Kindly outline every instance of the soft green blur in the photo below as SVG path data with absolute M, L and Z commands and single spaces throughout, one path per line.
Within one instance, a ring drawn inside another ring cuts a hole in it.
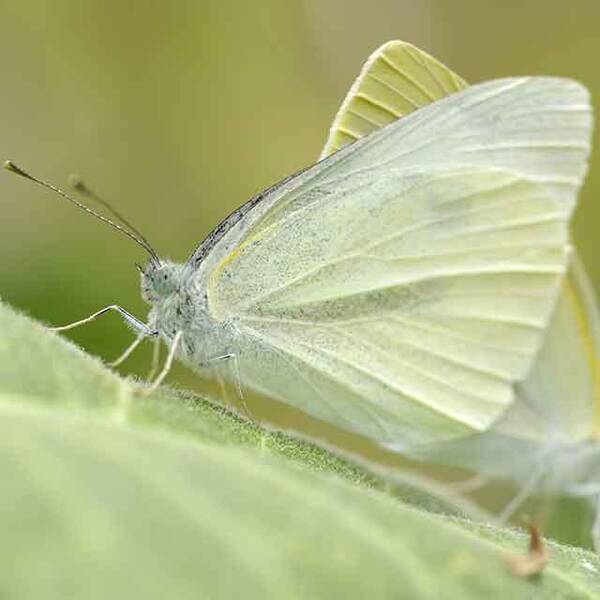
M 599 35 L 600 5 L 596 0 L 506 3 L 465 0 L 382 0 L 374 3 L 333 0 L 278 1 L 179 0 L 175 2 L 26 0 L 16 3 L 3 2 L 0 12 L 0 70 L 3 84 L 0 99 L 0 158 L 10 158 L 39 176 L 63 186 L 72 171 L 82 175 L 90 187 L 120 208 L 144 233 L 162 254 L 182 261 L 213 227 L 252 194 L 316 159 L 337 106 L 370 51 L 388 39 L 405 39 L 427 50 L 471 82 L 506 75 L 551 74 L 575 77 L 586 84 L 600 103 Z M 145 314 L 133 263 L 145 261 L 144 252 L 123 237 L 78 212 L 57 197 L 7 173 L 0 173 L 1 236 L 0 298 L 48 323 L 61 324 L 75 320 L 115 301 L 142 318 Z M 592 168 L 576 221 L 576 240 L 596 284 L 600 287 L 600 266 L 595 259 L 600 212 L 595 203 L 600 186 L 600 173 Z M 72 337 L 91 352 L 108 359 L 115 357 L 133 337 L 114 315 L 74 332 Z M 147 349 L 136 354 L 123 371 L 143 374 L 149 359 Z M 172 378 L 189 385 L 194 379 L 180 366 Z

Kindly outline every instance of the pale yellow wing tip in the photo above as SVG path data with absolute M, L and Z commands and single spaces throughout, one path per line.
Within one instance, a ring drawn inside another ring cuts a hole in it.
M 397 70 L 397 78 L 402 80 L 399 86 L 399 91 L 409 93 L 414 90 L 420 90 L 428 97 L 426 101 L 417 102 L 412 109 L 407 110 L 405 106 L 387 106 L 390 113 L 389 123 L 428 103 L 467 87 L 467 82 L 436 59 L 424 51 L 407 42 L 396 40 L 391 40 L 378 47 L 368 58 L 344 99 L 331 125 L 326 143 L 319 157 L 319 161 L 342 147 L 388 123 L 373 123 L 358 135 L 345 129 L 344 122 L 352 111 L 374 71 L 385 62 L 391 74 Z M 438 82 L 441 89 L 432 92 L 422 80 L 426 77 Z M 408 78 L 402 71 L 408 61 L 412 62 Z M 443 85 L 438 78 L 440 74 L 447 78 L 450 86 Z M 380 99 L 370 94 L 369 101 L 376 104 Z

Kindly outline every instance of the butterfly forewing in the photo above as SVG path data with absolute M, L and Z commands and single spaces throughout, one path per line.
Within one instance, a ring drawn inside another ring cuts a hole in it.
M 573 251 L 567 276 L 564 281 L 540 350 L 526 379 L 516 387 L 521 410 L 512 410 L 495 427 L 513 440 L 517 438 L 535 440 L 540 446 L 567 442 L 575 443 L 599 436 L 600 430 L 600 331 L 595 294 L 582 263 Z M 467 83 L 449 69 L 419 49 L 403 41 L 391 41 L 381 46 L 370 56 L 336 116 L 323 152 L 323 156 L 440 97 L 452 94 L 466 87 Z M 506 465 L 510 474 L 511 458 L 509 454 Z M 478 451 L 471 451 L 470 455 L 477 457 Z M 479 468 L 485 468 L 483 456 Z M 438 458 L 447 456 L 443 449 Z
M 391 168 L 431 168 L 462 166 L 476 166 L 486 168 L 503 168 L 544 185 L 572 210 L 586 168 L 591 120 L 587 90 L 576 82 L 554 78 L 518 78 L 491 81 L 473 86 L 422 108 L 342 149 L 278 190 L 271 207 L 246 237 L 257 235 L 260 230 L 281 219 L 287 212 L 299 210 L 313 201 L 320 187 L 340 185 L 347 177 L 363 174 L 372 181 Z
M 585 169 L 591 122 L 586 90 L 574 82 L 559 79 L 529 78 L 493 81 L 473 87 L 421 109 L 339 151 L 268 195 L 245 226 L 225 237 L 212 258 L 208 286 L 209 307 L 218 320 L 235 320 L 240 334 L 240 369 L 243 382 L 319 417 L 386 443 L 401 439 L 417 444 L 487 428 L 513 400 L 513 384 L 525 376 L 539 348 L 566 264 L 568 222 Z

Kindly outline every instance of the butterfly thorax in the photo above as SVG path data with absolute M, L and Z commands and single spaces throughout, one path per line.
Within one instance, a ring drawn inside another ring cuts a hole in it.
M 143 299 L 152 306 L 148 318 L 148 326 L 157 333 L 170 346 L 178 331 L 183 332 L 177 357 L 195 369 L 201 369 L 220 357 L 234 353 L 234 344 L 235 330 L 230 323 L 216 321 L 209 311 L 206 293 L 199 286 L 196 278 L 191 277 L 187 265 L 164 261 L 159 266 L 151 262 L 141 274 L 141 290 Z

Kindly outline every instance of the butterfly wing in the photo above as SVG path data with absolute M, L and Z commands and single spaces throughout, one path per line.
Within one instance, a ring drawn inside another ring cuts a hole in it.
M 429 55 L 408 43 L 390 40 L 371 55 L 343 102 L 335 118 L 320 159 L 324 159 L 348 143 L 353 142 L 417 109 L 467 86 L 465 81 Z M 275 193 L 285 186 L 293 187 L 298 181 L 297 174 L 278 183 L 251 199 L 222 222 L 195 251 L 189 260 L 190 269 L 202 272 L 210 271 L 214 266 L 214 257 L 219 257 L 233 250 L 248 230 L 252 229 L 279 196 Z
M 524 419 L 523 415 L 511 420 L 510 428 L 527 422 L 529 437 L 547 441 L 551 433 L 573 440 L 595 437 L 600 433 L 600 327 L 598 323 L 598 309 L 592 284 L 579 257 L 574 253 L 540 352 L 527 379 L 518 386 L 518 394 L 531 406 L 538 406 L 534 419 Z M 465 88 L 469 85 L 456 74 L 421 50 L 404 42 L 392 41 L 383 45 L 370 56 L 336 116 L 322 155 L 327 155 L 342 146 L 378 128 L 378 123 L 388 123 L 432 101 Z M 372 112 L 378 104 L 385 108 L 374 117 Z M 520 427 L 520 435 L 526 435 L 524 428 Z M 503 427 L 508 430 L 508 424 L 503 422 Z
M 600 327 L 598 323 L 598 309 L 592 284 L 579 257 L 574 252 L 567 277 L 564 282 L 540 352 L 526 380 L 518 385 L 517 392 L 529 408 L 512 412 L 497 426 L 507 433 L 541 443 L 548 443 L 549 438 L 573 441 L 597 437 L 600 431 Z M 465 80 L 418 48 L 401 41 L 392 41 L 383 45 L 370 56 L 342 104 L 333 124 L 321 158 L 390 122 L 432 101 L 468 87 Z
M 591 119 L 586 91 L 573 81 L 531 78 L 494 81 L 472 87 L 428 106 L 356 142 L 274 190 L 254 212 L 253 221 L 226 256 L 214 251 L 208 291 L 209 306 L 217 319 L 235 321 L 240 333 L 240 368 L 243 382 L 330 422 L 388 444 L 400 440 L 416 443 L 451 437 L 488 427 L 513 400 L 512 385 L 527 374 L 543 335 L 566 262 L 568 221 L 585 168 Z
M 371 54 L 344 100 L 332 124 L 327 141 L 320 155 L 321 159 L 374 131 L 434 101 L 466 88 L 468 84 L 459 76 L 425 52 L 408 43 L 394 40 L 386 43 Z
M 218 319 L 234 320 L 246 344 L 240 351 L 242 379 L 253 387 L 347 429 L 363 433 L 383 443 L 409 439 L 412 443 L 486 429 L 513 401 L 512 383 L 525 377 L 542 338 L 567 259 L 567 210 L 542 188 L 507 171 L 462 169 L 433 172 L 389 171 L 365 187 L 362 176 L 328 188 L 321 202 L 300 214 L 295 213 L 252 240 L 215 270 L 209 289 L 209 303 Z
M 515 418 L 501 427 L 505 433 L 517 431 L 523 436 L 534 437 L 539 443 L 568 442 L 573 443 L 591 438 L 597 438 L 600 432 L 599 410 L 600 406 L 600 327 L 598 321 L 598 307 L 591 283 L 577 255 L 573 254 L 568 274 L 563 284 L 542 348 L 527 379 L 518 385 L 517 391 L 519 398 L 538 416 L 525 433 Z
M 552 478 L 551 482 L 556 491 L 581 491 L 582 482 L 591 477 L 588 483 L 598 481 L 597 475 L 592 476 L 589 470 L 582 474 L 580 466 L 598 464 L 597 456 L 600 451 L 598 444 L 590 444 L 589 440 L 598 437 L 599 387 L 600 378 L 599 367 L 600 341 L 597 303 L 591 284 L 577 256 L 573 252 L 568 273 L 564 281 L 540 351 L 527 378 L 516 386 L 517 399 L 494 425 L 483 433 L 455 442 L 445 443 L 415 450 L 413 457 L 471 469 L 488 476 L 512 479 L 524 484 L 529 480 L 532 471 L 540 467 L 540 461 L 545 461 Z
M 598 493 L 597 446 L 581 445 L 576 442 L 597 438 L 600 430 L 600 331 L 595 293 L 579 258 L 573 253 L 567 277 L 564 281 L 540 351 L 527 378 L 516 386 L 517 399 L 500 419 L 485 433 L 422 449 L 419 457 L 473 469 L 488 476 L 510 478 L 526 486 L 543 461 L 547 461 L 557 490 L 580 494 Z M 344 101 L 335 119 L 320 158 L 402 116 L 438 97 L 451 94 L 468 85 L 460 77 L 418 49 L 394 40 L 386 44 L 371 55 Z M 596 547 L 600 547 L 600 519 L 597 518 L 594 534 Z

